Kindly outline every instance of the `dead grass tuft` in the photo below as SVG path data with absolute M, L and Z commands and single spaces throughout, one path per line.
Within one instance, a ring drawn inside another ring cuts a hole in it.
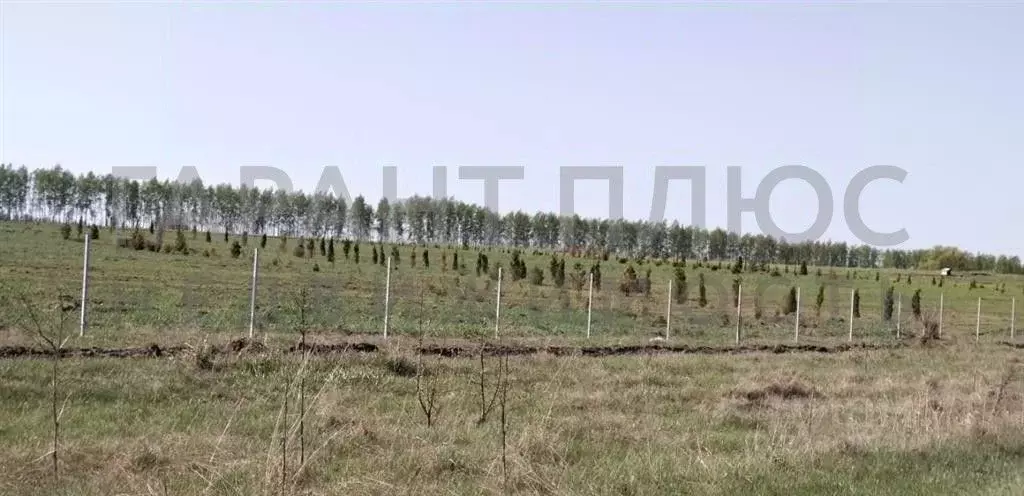
M 232 352 L 239 354 L 258 354 L 266 351 L 266 346 L 261 342 L 244 338 L 240 338 L 230 342 L 227 347 Z
M 169 464 L 169 459 L 147 446 L 140 449 L 138 453 L 134 454 L 130 461 L 130 469 L 136 473 L 141 473 L 150 471 L 165 467 Z
M 925 318 L 922 324 L 923 328 L 919 341 L 923 345 L 927 345 L 934 341 L 940 340 L 938 323 L 930 318 Z
M 390 372 L 399 377 L 410 378 L 416 377 L 417 373 L 417 365 L 411 360 L 404 356 L 398 357 L 391 357 L 385 360 L 385 368 Z M 427 373 L 425 369 L 423 373 Z

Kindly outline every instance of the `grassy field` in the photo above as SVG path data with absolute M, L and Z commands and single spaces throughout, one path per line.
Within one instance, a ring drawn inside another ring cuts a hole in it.
M 504 422 L 500 400 L 482 425 L 478 360 L 412 356 L 406 343 L 394 339 L 385 353 L 312 356 L 305 366 L 297 354 L 209 354 L 147 359 L 62 359 L 57 406 L 62 410 L 58 483 L 65 494 L 384 494 L 515 494 L 957 494 L 1018 494 L 1024 478 L 1024 388 L 1018 351 L 1003 345 L 907 347 L 902 349 L 834 354 L 645 356 L 596 358 L 536 356 L 510 358 Z M 53 494 L 50 362 L 45 360 L 4 360 L 0 362 L 0 447 L 0 494 Z M 434 391 L 438 410 L 429 427 L 417 398 L 416 370 L 423 369 L 421 392 Z M 491 397 L 500 359 L 486 359 L 487 397 Z M 299 438 L 299 378 L 305 378 L 307 412 Z
M 671 340 L 698 343 L 730 343 L 734 339 L 737 314 L 733 302 L 733 278 L 742 278 L 742 336 L 746 342 L 789 342 L 794 338 L 795 316 L 781 313 L 789 287 L 800 287 L 801 342 L 845 342 L 849 332 L 850 292 L 855 287 L 860 295 L 860 317 L 854 320 L 855 340 L 894 340 L 897 320 L 882 321 L 882 294 L 891 283 L 901 304 L 901 333 L 914 334 L 921 327 L 910 312 L 913 290 L 921 289 L 922 314 L 937 316 L 941 292 L 945 338 L 974 341 L 978 297 L 982 299 L 981 339 L 988 341 L 1009 340 L 1012 299 L 1024 295 L 1024 279 L 1014 276 L 957 274 L 942 281 L 929 273 L 810 267 L 807 276 L 795 276 L 797 267 L 776 267 L 777 277 L 767 272 L 731 274 L 726 263 L 698 266 L 692 261 L 686 262 L 687 301 L 669 303 L 668 286 L 675 270 L 668 261 L 629 262 L 641 278 L 651 269 L 651 293 L 627 296 L 617 288 L 627 265 L 613 259 L 601 263 L 602 283 L 592 298 L 591 340 L 644 341 L 665 333 L 669 319 Z M 215 235 L 208 244 L 203 233 L 186 235 L 193 255 L 156 253 L 116 247 L 115 234 L 103 229 L 93 245 L 88 305 L 90 329 L 83 345 L 145 345 L 152 341 L 171 344 L 195 333 L 225 339 L 247 335 L 252 253 L 260 239 L 251 236 L 237 259 L 230 255 L 230 244 Z M 270 238 L 261 253 L 256 325 L 260 336 L 294 334 L 298 319 L 296 295 L 301 288 L 309 289 L 305 327 L 320 337 L 383 333 L 386 268 L 371 263 L 371 246 L 363 243 L 359 263 L 344 257 L 338 245 L 334 265 L 319 254 L 301 259 L 292 253 L 297 241 Z M 497 284 L 488 274 L 476 275 L 476 249 L 401 246 L 391 276 L 389 327 L 392 334 L 468 337 L 494 334 Z M 588 305 L 587 285 L 577 291 L 568 280 L 562 289 L 552 286 L 548 254 L 525 253 L 526 266 L 543 268 L 546 278 L 540 286 L 507 277 L 511 253 L 497 248 L 484 251 L 492 267 L 500 263 L 505 271 L 502 284 L 500 334 L 511 338 L 577 340 L 586 336 Z M 60 286 L 77 299 L 81 288 L 82 242 L 74 234 L 66 241 L 54 225 L 0 223 L 0 280 L 38 303 L 52 302 Z M 16 338 L 20 312 L 13 304 L 0 308 L 0 320 L 8 342 Z M 699 307 L 698 278 L 705 277 L 707 305 Z M 579 261 L 585 270 L 595 261 L 566 257 L 566 273 Z M 817 309 L 817 292 L 825 287 L 823 306 Z M 429 250 L 430 267 L 423 266 L 422 251 Z M 463 268 L 451 270 L 456 253 Z
M 790 286 L 801 287 L 801 343 L 824 345 L 820 353 L 731 350 L 736 320 L 730 271 L 687 263 L 688 299 L 672 303 L 670 345 L 712 346 L 709 352 L 677 354 L 640 353 L 601 357 L 538 353 L 507 358 L 507 382 L 501 381 L 501 357 L 445 358 L 420 352 L 421 340 L 471 348 L 477 343 L 582 346 L 642 344 L 665 331 L 672 263 L 633 264 L 640 276 L 651 268 L 652 294 L 626 296 L 617 289 L 626 263 L 602 261 L 603 287 L 593 295 L 592 338 L 586 339 L 587 291 L 523 281 L 502 280 L 500 342 L 494 341 L 497 282 L 475 272 L 476 250 L 403 246 L 391 278 L 390 339 L 382 339 L 386 269 L 370 263 L 369 245 L 363 245 L 359 264 L 339 252 L 333 265 L 319 255 L 301 259 L 273 238 L 261 252 L 257 340 L 232 348 L 246 333 L 253 237 L 237 259 L 222 238 L 191 240 L 190 256 L 118 248 L 112 234 L 102 230 L 92 252 L 88 334 L 77 337 L 78 310 L 65 311 L 68 348 L 161 346 L 163 356 L 150 358 L 0 357 L 0 494 L 349 494 L 980 494 L 1018 494 L 1024 480 L 1024 373 L 1018 347 L 1008 345 L 1012 301 L 1024 291 L 1024 279 L 981 274 L 955 275 L 933 285 L 929 273 L 815 268 L 795 277 L 795 267 L 778 267 L 780 274 L 743 272 L 743 345 L 793 343 L 794 316 L 779 313 Z M 48 225 L 0 224 L 0 280 L 7 288 L 0 309 L 0 349 L 39 345 L 30 316 L 36 315 L 49 336 L 56 330 L 58 289 L 79 297 L 83 242 Z M 373 351 L 302 355 L 292 350 L 302 328 L 312 343 L 372 342 Z M 942 293 L 944 332 L 941 340 L 921 340 L 922 324 L 911 316 L 910 294 L 921 288 L 923 316 L 935 317 Z M 902 298 L 901 341 L 895 339 L 895 322 L 881 319 L 881 295 L 889 283 Z M 850 290 L 856 287 L 861 299 L 854 340 L 877 349 L 839 348 L 847 340 Z M 510 253 L 487 249 L 490 264 L 509 268 Z M 547 268 L 551 255 L 527 253 L 526 266 Z M 708 304 L 698 306 L 698 273 L 705 277 Z M 978 297 L 983 303 L 980 343 L 974 343 Z M 302 316 L 296 294 L 304 287 L 310 292 Z M 827 295 L 819 315 L 814 298 L 823 284 Z M 59 433 L 56 477 L 52 452 L 54 430 Z M 468 270 L 451 270 L 454 252 Z M 422 249 L 430 250 L 430 268 L 422 265 Z M 567 273 L 577 259 L 566 258 Z

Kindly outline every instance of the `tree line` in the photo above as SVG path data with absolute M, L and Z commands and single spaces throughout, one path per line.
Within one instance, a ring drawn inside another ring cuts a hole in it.
M 199 179 L 186 183 L 155 179 L 140 181 L 90 173 L 77 176 L 59 166 L 33 170 L 0 164 L 0 219 L 96 224 L 111 228 L 139 229 L 153 224 L 163 229 L 198 229 L 234 234 L 242 233 L 384 241 L 393 243 L 446 244 L 467 246 L 502 246 L 562 251 L 576 255 L 647 259 L 743 260 L 755 264 L 809 264 L 817 266 L 912 269 L 938 269 L 946 266 L 958 270 L 1024 273 L 1019 256 L 972 254 L 948 245 L 914 250 L 886 249 L 829 241 L 791 243 L 770 236 L 732 233 L 720 228 L 706 229 L 678 223 L 599 219 L 517 211 L 502 215 L 477 205 L 446 198 L 415 196 L 392 203 L 383 197 L 374 205 L 360 194 L 349 202 L 334 195 L 232 186 L 228 184 L 206 185 Z

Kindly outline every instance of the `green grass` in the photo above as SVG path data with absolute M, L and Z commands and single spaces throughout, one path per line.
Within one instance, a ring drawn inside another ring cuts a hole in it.
M 961 274 L 933 287 L 930 274 L 881 271 L 834 269 L 802 276 L 744 273 L 744 343 L 790 343 L 793 337 L 794 316 L 775 315 L 791 284 L 802 288 L 801 342 L 840 343 L 847 339 L 849 289 L 860 291 L 862 317 L 855 322 L 856 341 L 893 342 L 895 323 L 881 320 L 881 294 L 890 280 L 903 295 L 903 330 L 911 335 L 921 331 L 910 312 L 910 294 L 920 287 L 925 315 L 936 313 L 940 291 L 944 296 L 944 339 L 924 345 L 908 339 L 905 347 L 837 353 L 640 355 L 599 358 L 539 355 L 511 358 L 506 451 L 508 472 L 503 475 L 499 410 L 480 426 L 479 360 L 424 358 L 425 385 L 436 384 L 441 410 L 430 428 L 420 410 L 415 378 L 398 372 L 400 360 L 416 369 L 415 345 L 421 329 L 431 340 L 452 343 L 493 335 L 496 281 L 474 272 L 475 250 L 458 250 L 469 271 L 440 270 L 441 252 L 457 250 L 430 247 L 432 267 L 410 266 L 408 245 L 391 279 L 391 339 L 382 340 L 385 269 L 371 263 L 366 244 L 359 265 L 340 254 L 333 267 L 322 257 L 299 259 L 272 238 L 261 255 L 258 330 L 269 351 L 211 355 L 209 347 L 246 335 L 252 238 L 237 260 L 221 238 L 189 240 L 196 254 L 186 255 L 117 249 L 111 232 L 103 231 L 92 252 L 90 327 L 86 338 L 76 337 L 77 312 L 68 312 L 69 347 L 185 345 L 189 351 L 165 358 L 72 358 L 58 362 L 59 479 L 54 482 L 49 453 L 53 436 L 51 362 L 42 358 L 0 360 L 0 494 L 54 494 L 55 482 L 64 494 L 501 494 L 505 487 L 513 494 L 1017 494 L 1024 481 L 1024 376 L 1017 348 L 996 344 L 1009 338 L 1010 299 L 1024 292 L 1024 278 Z M 651 296 L 624 296 L 617 287 L 624 265 L 613 259 L 602 263 L 603 287 L 594 297 L 592 339 L 586 340 L 587 293 L 524 281 L 503 280 L 500 331 L 503 341 L 570 345 L 644 342 L 663 331 L 672 263 L 634 264 L 641 276 L 649 266 L 655 283 Z M 0 223 L 0 278 L 13 295 L 24 294 L 52 332 L 53 304 L 60 287 L 77 298 L 81 274 L 81 240 L 63 240 L 53 225 Z M 729 346 L 736 330 L 729 271 L 695 267 L 688 261 L 689 301 L 672 305 L 672 342 Z M 305 367 L 299 356 L 278 351 L 298 338 L 295 294 L 305 286 L 312 292 L 306 319 L 311 341 L 370 340 L 383 351 L 312 357 Z M 0 307 L 0 345 L 35 343 L 24 306 L 8 298 Z M 297 392 L 290 388 L 288 416 L 283 415 L 285 387 L 303 376 L 308 387 L 307 464 L 299 469 Z M 709 305 L 697 307 L 697 273 L 705 274 Z M 975 309 L 983 297 L 982 343 L 974 344 Z M 813 300 L 821 283 L 831 291 L 819 317 Z M 526 265 L 547 268 L 550 255 L 526 254 Z M 486 250 L 491 262 L 509 266 L 509 252 Z M 288 468 L 282 492 L 282 439 L 287 437 Z M 491 386 L 498 359 L 486 359 Z M 754 320 L 755 294 L 764 314 Z
M 901 328 L 915 334 L 921 326 L 912 316 L 910 302 L 914 290 L 921 289 L 923 314 L 937 315 L 940 292 L 944 294 L 944 333 L 949 339 L 974 340 L 977 298 L 983 298 L 982 340 L 992 341 L 1009 339 L 1011 298 L 1024 295 L 1024 277 L 957 274 L 945 280 L 942 288 L 932 284 L 933 273 L 809 267 L 809 276 L 795 276 L 797 268 L 777 266 L 779 277 L 763 272 L 732 275 L 724 262 L 720 271 L 688 261 L 686 265 L 688 301 L 671 303 L 671 339 L 684 342 L 726 344 L 734 340 L 736 316 L 732 301 L 732 278 L 743 278 L 743 340 L 755 342 L 788 342 L 794 338 L 794 315 L 779 315 L 789 287 L 798 286 L 801 292 L 801 340 L 808 343 L 845 341 L 847 337 L 851 288 L 859 289 L 861 318 L 855 319 L 854 333 L 857 340 L 884 341 L 894 339 L 896 322 L 881 320 L 883 287 L 891 283 L 902 300 Z M 207 244 L 203 233 L 186 235 L 193 255 L 155 253 L 116 247 L 115 234 L 104 229 L 92 248 L 88 344 L 144 344 L 154 340 L 171 344 L 189 335 L 242 336 L 247 333 L 252 251 L 259 243 L 259 236 L 251 236 L 239 259 L 230 257 L 230 245 L 217 236 Z M 382 334 L 386 269 L 370 262 L 370 246 L 363 243 L 360 264 L 344 257 L 339 243 L 333 265 L 318 253 L 312 258 L 297 258 L 291 252 L 298 240 L 290 239 L 282 251 L 280 239 L 270 238 L 260 258 L 257 322 L 259 333 L 273 336 L 294 333 L 296 317 L 294 294 L 305 285 L 311 293 L 307 325 L 311 333 L 325 338 L 346 334 Z M 435 336 L 470 337 L 494 334 L 496 280 L 474 273 L 477 249 L 402 246 L 391 278 L 390 333 L 410 335 L 423 331 Z M 527 267 L 541 266 L 547 276 L 541 286 L 508 278 L 509 250 L 483 249 L 493 266 L 499 263 L 506 268 L 502 285 L 501 334 L 506 337 L 575 340 L 586 336 L 588 291 L 553 287 L 548 269 L 550 254 L 525 253 Z M 82 240 L 62 240 L 56 225 L 4 223 L 0 224 L 0 280 L 40 304 L 52 302 L 59 286 L 77 298 L 81 286 Z M 641 278 L 649 267 L 653 283 L 650 295 L 625 296 L 618 287 L 625 265 L 614 259 L 602 263 L 603 287 L 593 295 L 591 339 L 644 341 L 665 332 L 669 284 L 674 269 L 669 261 L 632 262 Z M 11 332 L 19 327 L 19 310 L 8 304 L 0 310 L 0 323 Z M 705 276 L 708 305 L 698 307 L 698 273 Z M 815 303 L 818 287 L 826 286 L 826 301 L 819 313 Z M 570 274 L 576 261 L 588 268 L 594 260 L 566 258 L 566 271 Z M 453 271 L 450 266 L 455 252 L 467 270 Z M 422 250 L 430 250 L 431 267 L 422 266 Z M 442 252 L 447 254 L 448 267 L 441 268 Z M 414 251 L 418 260 L 415 268 L 409 262 Z

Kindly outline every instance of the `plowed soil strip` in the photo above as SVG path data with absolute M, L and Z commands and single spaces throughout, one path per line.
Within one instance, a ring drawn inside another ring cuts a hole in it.
M 790 344 L 735 346 L 668 345 L 658 344 L 627 346 L 598 346 L 590 347 L 564 346 L 484 345 L 483 352 L 489 356 L 518 356 L 544 354 L 555 356 L 589 356 L 593 357 L 653 355 L 660 354 L 700 354 L 704 355 L 766 353 L 778 354 L 787 353 L 807 353 L 832 354 L 863 350 L 875 350 L 896 349 L 907 347 L 906 343 L 872 344 L 867 342 L 833 345 L 812 345 Z M 119 358 L 152 358 L 171 357 L 196 351 L 192 347 L 182 346 L 161 347 L 154 344 L 146 347 L 109 349 L 101 348 L 69 348 L 61 351 L 61 357 L 89 358 L 94 357 Z M 318 355 L 356 353 L 378 353 L 384 351 L 377 344 L 366 342 L 346 342 L 327 344 L 310 344 L 305 347 L 311 354 Z M 216 348 L 215 352 L 219 354 L 238 354 L 257 355 L 276 351 L 280 353 L 300 353 L 302 348 L 295 346 L 274 350 L 264 347 L 261 343 L 236 340 Z M 480 353 L 480 347 L 471 345 L 448 346 L 434 345 L 414 347 L 415 353 L 448 357 L 462 357 L 475 356 Z M 33 359 L 51 358 L 54 354 L 50 350 L 20 346 L 0 346 L 0 359 L 22 358 Z M 1001 345 L 1016 346 L 1013 342 Z

